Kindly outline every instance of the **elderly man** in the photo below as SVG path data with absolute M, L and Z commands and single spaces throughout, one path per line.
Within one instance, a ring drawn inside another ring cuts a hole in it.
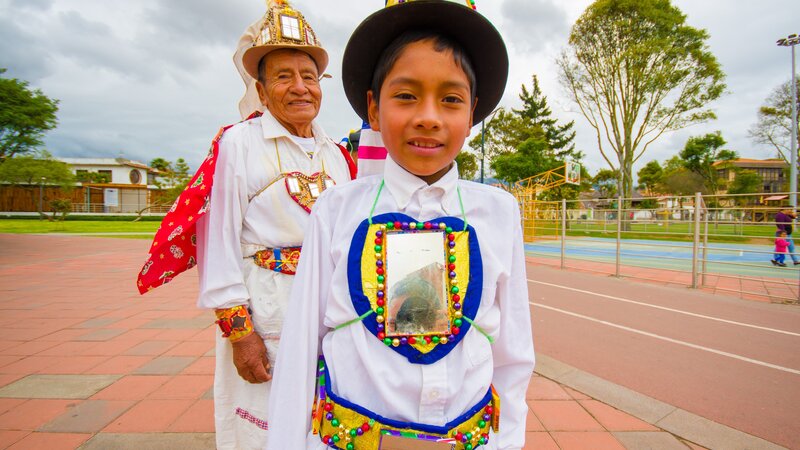
M 278 350 L 280 333 L 308 216 L 317 196 L 328 187 L 354 178 L 356 169 L 346 150 L 338 147 L 315 121 L 322 97 L 319 81 L 329 59 L 304 17 L 283 1 L 271 1 L 267 14 L 245 31 L 234 59 L 248 89 L 239 107 L 244 116 L 256 109 L 265 111 L 222 131 L 214 141 L 212 152 L 162 224 L 140 278 L 139 289 L 144 292 L 170 280 L 181 271 L 197 263 L 200 273 L 199 307 L 215 310 L 220 331 L 217 335 L 214 392 L 217 449 L 265 448 L 268 428 L 267 410 L 270 387 L 270 369 Z M 158 254 L 160 245 L 167 245 L 170 251 Z

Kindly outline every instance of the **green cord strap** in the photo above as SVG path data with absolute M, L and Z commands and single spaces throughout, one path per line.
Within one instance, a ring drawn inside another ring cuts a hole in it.
M 472 320 L 469 318 L 465 316 L 461 317 L 472 325 L 476 330 L 482 334 L 488 339 L 491 344 L 494 344 L 494 338 L 493 338 L 484 330 L 479 326 Z
M 374 202 L 370 211 L 368 219 L 368 223 L 371 225 L 373 224 L 372 217 L 381 193 L 385 183 L 385 182 L 384 178 L 382 180 L 375 198 Z
M 372 314 L 374 314 L 374 310 L 370 310 L 361 316 L 357 318 L 340 325 L 334 328 L 334 330 L 338 330 L 344 328 L 345 328 L 351 325 L 362 321 L 368 317 Z
M 465 211 L 461 194 L 460 188 L 461 187 L 457 186 L 457 191 L 460 207 L 462 214 L 464 225 L 463 231 L 467 231 L 468 225 Z

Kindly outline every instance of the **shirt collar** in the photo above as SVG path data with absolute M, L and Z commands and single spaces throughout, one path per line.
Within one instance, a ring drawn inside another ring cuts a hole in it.
M 415 193 L 422 190 L 439 191 L 442 207 L 445 213 L 452 215 L 460 211 L 457 198 L 458 169 L 455 160 L 449 171 L 433 184 L 429 185 L 423 180 L 409 172 L 394 161 L 391 156 L 387 155 L 384 171 L 385 185 L 395 200 L 400 211 L 406 209 Z
M 272 139 L 280 137 L 287 137 L 291 138 L 293 135 L 266 109 L 260 117 L 264 139 Z M 314 120 L 311 124 L 313 136 L 317 142 L 322 140 L 326 135 L 321 126 Z

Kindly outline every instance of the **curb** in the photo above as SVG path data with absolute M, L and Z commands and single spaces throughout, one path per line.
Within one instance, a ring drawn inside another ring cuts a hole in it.
M 721 448 L 734 450 L 777 450 L 786 448 L 757 437 L 702 417 L 613 383 L 544 355 L 537 353 L 535 372 L 545 377 L 583 393 L 626 413 L 660 428 L 681 438 L 711 449 Z

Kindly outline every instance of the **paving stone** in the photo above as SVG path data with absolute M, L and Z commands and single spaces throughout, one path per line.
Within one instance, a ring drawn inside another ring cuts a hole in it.
M 672 435 L 668 433 L 660 431 L 654 432 L 643 432 L 636 431 L 632 432 L 616 432 L 612 433 L 626 448 L 646 450 L 686 450 L 686 446 Z
M 128 331 L 123 329 L 109 328 L 105 328 L 103 329 L 99 329 L 86 334 L 79 336 L 73 340 L 80 341 L 107 341 Z
M 665 430 L 709 448 L 742 449 L 780 449 L 784 448 L 770 442 L 701 417 L 683 410 L 677 410 L 655 424 L 655 425 Z
M 155 319 L 141 326 L 141 328 L 148 329 L 203 329 L 209 326 L 209 319 L 205 316 L 188 319 L 162 318 Z
M 7 450 L 28 450 L 33 449 L 64 450 L 76 448 L 90 438 L 92 434 L 45 433 L 36 432 L 28 435 Z
M 198 357 L 186 356 L 162 356 L 152 361 L 137 369 L 134 373 L 139 374 L 166 375 L 175 375 L 179 373 L 195 361 Z
M 20 380 L 0 388 L 0 397 L 9 398 L 34 398 L 73 399 L 86 399 L 118 380 L 121 376 L 115 375 L 30 375 Z
M 72 328 L 88 328 L 92 329 L 97 328 L 102 328 L 119 321 L 119 318 L 99 317 L 101 318 L 97 318 L 91 319 L 76 325 Z
M 109 449 L 122 450 L 139 450 L 143 449 L 154 450 L 172 450 L 176 449 L 209 450 L 215 449 L 215 433 L 101 433 L 96 435 L 82 446 L 78 450 L 105 450 Z
M 552 432 L 551 435 L 561 449 L 568 450 L 624 450 L 625 448 L 611 433 L 605 432 Z
M 214 397 L 214 390 L 213 386 L 200 398 L 203 399 L 213 399 Z
M 66 412 L 40 427 L 38 431 L 57 432 L 90 433 L 94 433 L 99 431 L 132 406 L 135 402 L 129 401 L 87 400 L 68 408 Z

